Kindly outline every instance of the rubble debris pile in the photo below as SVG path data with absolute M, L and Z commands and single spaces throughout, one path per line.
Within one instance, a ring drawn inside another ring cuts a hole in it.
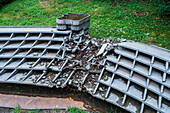
M 0 83 L 7 83 L 26 84 L 59 88 L 63 88 L 69 85 L 76 87 L 80 91 L 85 91 L 89 93 L 93 96 L 118 106 L 131 112 L 165 112 L 165 113 L 170 112 L 170 70 L 170 54 L 168 50 L 163 50 L 159 48 L 139 43 L 131 42 L 132 41 L 122 42 L 126 40 L 117 40 L 110 38 L 97 39 L 95 38 L 90 38 L 90 35 L 83 30 L 79 33 L 75 33 L 71 31 L 58 31 L 51 28 L 0 28 Z

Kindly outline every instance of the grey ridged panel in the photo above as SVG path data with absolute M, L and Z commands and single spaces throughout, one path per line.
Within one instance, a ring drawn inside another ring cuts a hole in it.
M 70 38 L 68 37 L 72 34 L 71 33 L 70 31 L 65 31 L 61 32 L 51 28 L 27 28 L 23 27 L 25 28 L 0 28 L 0 82 L 3 83 L 9 83 L 26 84 L 30 84 L 44 86 L 52 87 L 54 83 L 52 83 L 53 79 L 58 76 L 61 72 L 64 65 L 66 65 L 68 60 L 64 58 L 65 53 L 66 52 L 61 49 L 63 46 L 65 38 Z M 50 71 L 46 71 L 49 70 L 50 68 Z
M 170 70 L 170 54 L 169 50 L 166 50 L 155 47 L 150 46 L 145 44 L 129 42 L 119 43 L 117 48 L 115 48 L 114 53 L 109 53 L 105 61 L 104 66 L 105 66 L 102 71 L 98 77 L 98 82 L 96 82 L 96 87 L 90 89 L 92 94 L 98 98 L 102 99 L 119 106 L 131 112 L 138 112 L 142 113 L 155 112 L 159 112 L 170 113 L 170 107 Z

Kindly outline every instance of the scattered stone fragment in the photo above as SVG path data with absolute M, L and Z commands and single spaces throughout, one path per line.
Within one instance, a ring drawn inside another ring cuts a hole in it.
M 108 80 L 108 76 L 105 76 L 104 79 L 104 81 L 107 81 Z
M 36 52 L 35 53 L 34 51 L 33 56 L 38 56 L 40 54 Z
M 43 66 L 44 64 L 44 62 L 42 62 L 41 61 L 40 66 Z
M 99 91 L 103 91 L 102 92 L 105 90 L 101 87 L 99 87 Z
M 61 84 L 60 80 L 59 82 L 58 80 L 57 85 L 60 86 Z

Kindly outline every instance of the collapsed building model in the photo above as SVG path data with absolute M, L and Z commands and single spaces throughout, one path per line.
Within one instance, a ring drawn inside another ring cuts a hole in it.
M 0 83 L 28 84 L 31 85 L 43 86 L 61 88 L 66 87 L 69 85 L 76 87 L 80 91 L 85 91 L 89 93 L 93 96 L 118 106 L 128 111 L 133 112 L 147 113 L 150 112 L 163 112 L 167 113 L 170 112 L 170 51 L 159 47 L 119 39 L 119 42 L 115 39 L 109 38 L 98 39 L 94 38 L 90 38 L 89 31 L 88 29 L 90 24 L 90 16 L 88 15 L 74 14 L 70 13 L 60 18 L 57 19 L 57 29 L 53 27 L 0 27 Z

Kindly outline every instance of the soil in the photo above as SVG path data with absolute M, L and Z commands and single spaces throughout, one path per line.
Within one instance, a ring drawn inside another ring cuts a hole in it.
M 126 113 L 128 112 L 111 104 L 101 100 L 93 97 L 89 94 L 85 92 L 79 92 L 76 88 L 69 86 L 65 88 L 61 89 L 44 87 L 36 86 L 26 85 L 8 84 L 0 84 L 0 93 L 7 94 L 28 95 L 26 96 L 37 96 L 54 97 L 66 98 L 70 97 L 75 100 L 84 102 L 86 104 L 84 104 L 85 106 L 84 107 L 88 109 L 89 112 L 92 112 L 113 113 L 116 111 L 118 113 Z M 0 112 L 5 113 L 10 113 L 12 112 L 10 108 L 0 108 Z M 39 111 L 45 113 L 49 113 L 54 112 L 55 113 L 54 110 L 41 110 Z M 62 113 L 66 112 L 66 110 L 61 110 L 58 112 Z
M 80 20 L 88 16 L 89 15 L 81 14 L 76 14 L 70 13 L 67 15 L 63 15 L 65 16 L 58 19 L 67 19 L 76 20 Z

